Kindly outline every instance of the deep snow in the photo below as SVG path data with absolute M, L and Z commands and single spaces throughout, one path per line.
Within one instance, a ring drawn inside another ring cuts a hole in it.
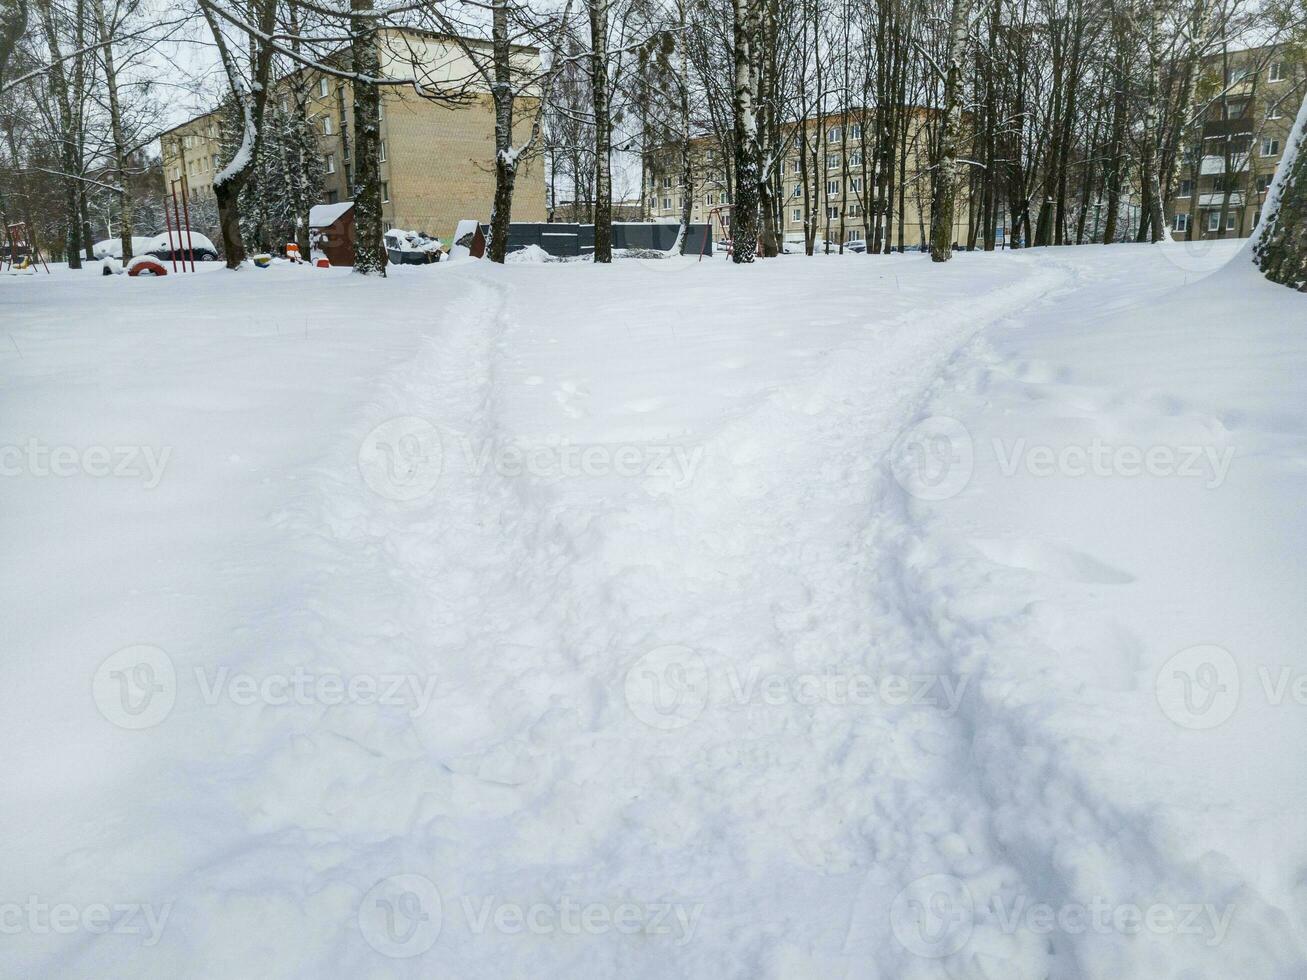
M 386 282 L 291 266 L 138 280 L 69 273 L 0 280 L 0 497 L 6 632 L 0 972 L 7 976 L 713 976 L 1290 978 L 1307 972 L 1307 804 L 1303 489 L 1307 479 L 1306 308 L 1300 294 L 1264 283 L 1232 244 L 1202 255 L 1179 243 L 966 256 L 940 269 L 923 258 L 790 257 L 745 268 L 680 260 L 402 267 Z

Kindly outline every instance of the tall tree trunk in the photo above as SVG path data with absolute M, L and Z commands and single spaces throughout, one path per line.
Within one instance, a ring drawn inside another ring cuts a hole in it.
M 58 32 L 50 0 L 34 0 L 52 61 L 49 72 L 50 84 L 55 100 L 60 125 L 59 141 L 65 214 L 65 255 L 70 269 L 81 269 L 81 239 L 82 235 L 78 178 L 81 167 L 77 146 L 76 124 Z
M 594 262 L 599 263 L 612 263 L 611 120 L 608 69 L 608 0 L 588 0 L 591 35 L 591 81 L 595 134 L 595 171 Z
M 377 84 L 364 81 L 359 77 L 376 78 L 381 76 L 375 13 L 372 0 L 351 0 L 351 57 L 355 77 L 353 85 L 354 159 L 354 216 L 356 233 L 354 273 L 386 275 L 386 255 L 383 245 L 382 197 L 380 175 L 380 92 Z
M 517 167 L 512 145 L 513 107 L 514 101 L 511 73 L 511 47 L 509 39 L 507 0 L 494 0 L 492 7 L 492 38 L 494 81 L 491 87 L 495 118 L 495 187 L 490 226 L 489 259 L 501 265 L 505 261 L 511 224 L 512 199 Z
M 273 50 L 269 43 L 255 44 L 251 78 L 247 83 L 239 65 L 233 57 L 214 13 L 203 3 L 201 9 L 210 28 L 241 119 L 242 135 L 240 144 L 232 158 L 214 177 L 213 188 L 218 210 L 219 225 L 228 269 L 238 270 L 246 255 L 239 222 L 239 198 L 241 190 L 254 171 L 260 147 Z M 256 9 L 259 32 L 265 37 L 271 36 L 275 28 L 276 0 L 259 0 Z
M 1153 242 L 1169 237 L 1164 219 L 1159 167 L 1159 149 L 1162 94 L 1160 80 L 1162 55 L 1161 51 L 1160 22 L 1162 13 L 1160 9 L 1161 0 L 1150 0 L 1147 43 L 1148 79 L 1140 165 L 1140 179 L 1143 193 L 1141 222 L 1137 238 L 1140 242 L 1148 238 Z
M 961 90 L 962 64 L 967 37 L 969 0 L 952 0 L 950 16 L 943 113 L 937 162 L 933 174 L 934 192 L 932 196 L 930 253 L 933 262 L 948 262 L 952 257 L 953 231 L 956 201 L 958 153 L 962 122 Z
M 133 205 L 127 170 L 128 147 L 124 132 L 111 30 L 105 13 L 104 0 L 95 0 L 94 6 L 97 28 L 102 46 L 101 55 L 104 67 L 110 117 L 110 130 L 115 174 L 119 189 L 121 258 L 125 264 L 133 258 L 132 240 L 134 232 L 133 225 Z
M 754 260 L 758 242 L 759 178 L 757 124 L 754 104 L 753 81 L 753 46 L 756 35 L 757 0 L 733 0 L 734 78 L 733 108 L 735 152 L 735 192 L 731 220 L 732 257 L 735 263 L 748 263 Z

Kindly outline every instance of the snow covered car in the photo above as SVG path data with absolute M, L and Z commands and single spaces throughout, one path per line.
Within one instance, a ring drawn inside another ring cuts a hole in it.
M 174 231 L 172 235 L 172 245 L 169 244 L 169 235 L 165 232 L 150 236 L 133 236 L 132 241 L 133 256 L 149 255 L 162 260 L 172 260 L 174 251 L 178 260 L 189 259 L 191 248 L 187 246 L 193 246 L 195 261 L 216 261 L 219 257 L 218 251 L 211 240 L 204 235 L 193 231 L 189 235 L 184 231 L 179 235 Z M 93 253 L 97 259 L 112 258 L 122 260 L 121 239 L 116 237 L 95 243 Z
M 389 261 L 396 264 L 426 264 L 440 261 L 443 257 L 443 243 L 421 231 L 410 231 L 402 229 L 392 229 L 384 234 L 384 241 Z

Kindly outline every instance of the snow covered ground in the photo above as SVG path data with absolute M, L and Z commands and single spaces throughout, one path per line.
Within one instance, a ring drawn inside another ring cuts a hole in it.
M 0 975 L 30 977 L 464 977 L 1275 978 L 1307 976 L 1307 568 L 1307 308 L 1301 295 L 1260 281 L 1235 243 L 1201 255 L 1182 245 L 1074 248 L 929 260 L 792 256 L 739 269 L 720 261 L 628 259 L 616 265 L 452 262 L 397 270 L 385 283 L 287 265 L 141 280 L 70 273 L 0 280 L 0 583 L 5 599 Z

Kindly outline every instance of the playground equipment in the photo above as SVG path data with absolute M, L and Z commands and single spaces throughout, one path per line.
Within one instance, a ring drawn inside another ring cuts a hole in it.
M 720 236 L 720 242 L 728 255 L 733 255 L 734 248 L 731 233 L 731 205 L 720 205 L 709 210 L 699 255 L 699 262 L 704 257 L 709 237 L 709 233 L 715 224 L 718 229 Z M 762 257 L 762 242 L 760 235 L 757 247 L 757 256 Z
M 26 221 L 6 224 L 7 249 L 5 272 L 35 272 L 35 263 L 39 260 L 46 273 L 49 274 L 49 268 L 39 248 L 34 231 Z
M 167 274 L 165 267 L 153 257 L 146 255 L 132 259 L 127 268 L 127 276 L 136 277 L 145 274 L 156 276 L 163 276 Z
M 177 253 L 185 246 L 182 256 L 181 271 L 186 271 L 186 260 L 189 255 L 191 267 L 190 271 L 195 272 L 195 255 L 189 215 L 189 188 L 187 176 L 183 173 L 170 181 L 170 192 L 173 211 L 170 220 L 167 197 L 164 203 L 164 214 L 173 271 L 178 272 Z M 182 239 L 182 223 L 184 215 L 186 239 Z M 177 242 L 173 244 L 174 226 Z M 181 190 L 179 207 L 178 192 L 179 185 Z

